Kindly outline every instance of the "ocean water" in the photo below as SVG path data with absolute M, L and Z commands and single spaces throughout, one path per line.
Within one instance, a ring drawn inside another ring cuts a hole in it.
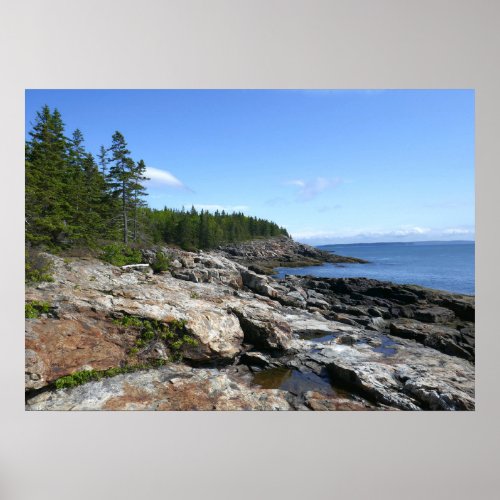
M 286 274 L 309 275 L 320 277 L 363 277 L 393 282 L 401 284 L 414 284 L 436 289 L 471 295 L 475 294 L 475 246 L 474 242 L 417 242 L 413 243 L 384 243 L 329 245 L 317 247 L 341 255 L 356 257 L 368 260 L 369 264 L 343 264 L 339 265 L 329 264 L 299 268 L 278 268 L 278 276 L 282 277 Z

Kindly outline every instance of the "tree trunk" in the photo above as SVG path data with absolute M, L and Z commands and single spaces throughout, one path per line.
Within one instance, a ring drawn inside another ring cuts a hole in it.
M 138 199 L 136 194 L 134 201 L 134 219 L 133 234 L 133 238 L 134 242 L 136 241 L 137 237 L 137 203 L 138 203 L 137 199 Z
M 128 223 L 126 205 L 126 196 L 125 183 L 123 180 L 122 187 L 122 206 L 123 210 L 124 232 L 124 243 L 128 245 Z

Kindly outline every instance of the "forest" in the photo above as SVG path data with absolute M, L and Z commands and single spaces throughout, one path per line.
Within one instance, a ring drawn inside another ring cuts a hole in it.
M 101 146 L 96 157 L 86 150 L 82 132 L 76 128 L 68 138 L 62 117 L 58 110 L 44 106 L 36 115 L 25 147 L 25 238 L 27 247 L 58 251 L 71 248 L 98 249 L 111 243 L 120 243 L 129 247 L 138 248 L 152 244 L 170 244 L 189 250 L 214 248 L 219 245 L 257 238 L 289 234 L 285 229 L 270 221 L 237 213 L 198 211 L 193 207 L 189 209 L 164 208 L 160 210 L 147 207 L 147 168 L 143 159 L 134 160 L 123 135 L 118 130 L 114 133 L 108 146 Z

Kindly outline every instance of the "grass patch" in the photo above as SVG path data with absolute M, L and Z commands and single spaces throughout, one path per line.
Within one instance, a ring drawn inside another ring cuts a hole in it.
M 142 255 L 139 249 L 134 249 L 124 244 L 116 243 L 103 246 L 100 258 L 102 260 L 116 266 L 121 266 L 140 263 L 142 262 Z
M 121 374 L 137 372 L 159 367 L 165 365 L 167 361 L 161 360 L 155 360 L 148 363 L 133 365 L 128 365 L 121 367 L 116 367 L 101 371 L 91 370 L 78 371 L 58 379 L 54 383 L 56 389 L 61 389 L 75 387 L 93 381 L 97 381 L 105 378 L 109 378 Z
M 113 323 L 128 329 L 134 329 L 137 333 L 137 338 L 134 346 L 128 353 L 134 355 L 147 348 L 154 342 L 161 342 L 167 347 L 170 352 L 170 361 L 178 361 L 182 360 L 182 349 L 186 346 L 198 346 L 198 341 L 186 332 L 186 320 L 173 320 L 167 323 L 164 323 L 157 320 L 141 318 L 136 316 L 129 315 L 125 315 L 121 317 L 114 319 Z
M 41 314 L 48 314 L 51 308 L 50 304 L 46 302 L 36 301 L 33 301 L 25 303 L 25 318 L 33 319 L 40 317 Z

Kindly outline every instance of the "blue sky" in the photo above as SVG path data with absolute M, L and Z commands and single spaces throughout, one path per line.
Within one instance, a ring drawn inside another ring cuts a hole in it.
M 37 111 L 45 104 L 60 109 L 68 135 L 77 127 L 83 132 L 88 150 L 96 155 L 101 144 L 109 147 L 115 129 L 123 133 L 135 160 L 144 159 L 151 179 L 148 183 L 148 204 L 153 207 L 191 207 L 242 211 L 247 214 L 270 219 L 286 227 L 295 239 L 313 244 L 379 241 L 406 241 L 474 239 L 474 90 L 58 90 L 27 90 L 26 95 L 26 132 L 30 129 Z

